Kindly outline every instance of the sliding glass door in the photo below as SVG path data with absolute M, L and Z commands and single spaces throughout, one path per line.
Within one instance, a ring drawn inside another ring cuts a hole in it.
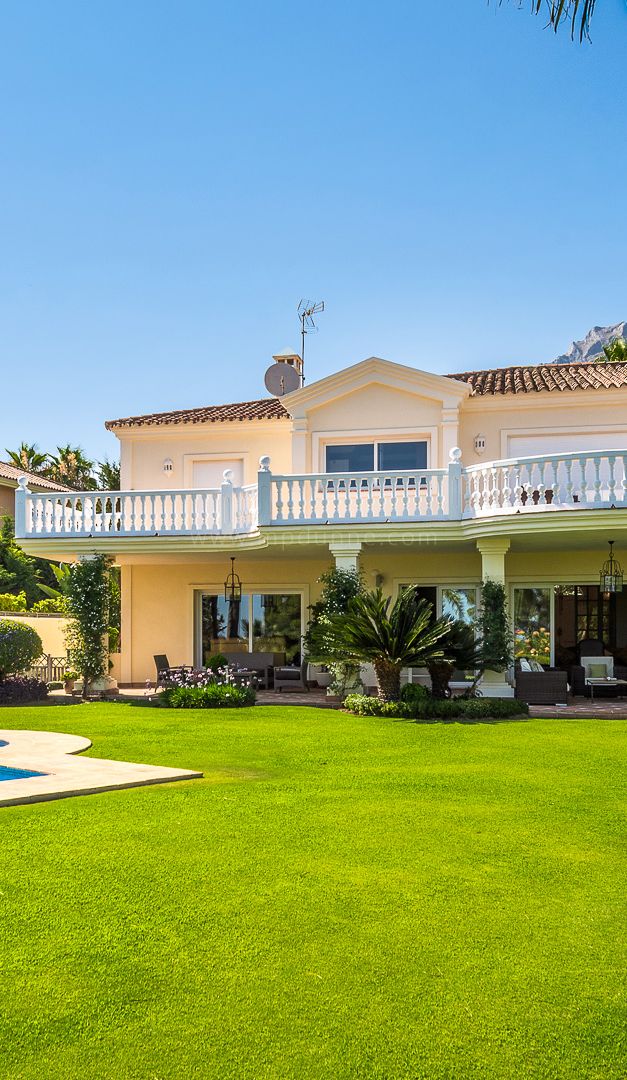
M 196 596 L 195 635 L 195 664 L 202 667 L 212 653 L 223 652 L 231 653 L 270 652 L 284 655 L 286 663 L 300 663 L 302 628 L 302 598 L 300 593 L 274 593 L 244 594 L 239 601 L 232 602 L 225 600 L 223 595 L 198 592 Z

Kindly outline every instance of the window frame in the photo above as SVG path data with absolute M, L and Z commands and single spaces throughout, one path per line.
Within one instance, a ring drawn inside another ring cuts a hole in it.
M 428 435 L 420 433 L 413 433 L 407 437 L 391 436 L 382 433 L 378 435 L 360 438 L 349 437 L 334 439 L 327 439 L 320 445 L 323 458 L 323 472 L 332 475 L 341 474 L 342 470 L 330 471 L 327 466 L 327 453 L 329 448 L 345 446 L 372 446 L 373 452 L 373 462 L 374 468 L 363 472 L 383 472 L 387 471 L 410 472 L 416 472 L 427 471 L 432 467 L 430 463 L 431 453 L 431 441 Z M 382 444 L 387 446 L 394 444 L 424 444 L 426 452 L 426 464 L 406 470 L 387 470 L 379 468 L 379 451 Z M 344 470 L 349 473 L 354 470 Z
M 241 616 L 248 619 L 249 625 L 247 648 L 247 652 L 241 655 L 246 655 L 252 651 L 253 628 L 252 607 L 252 595 L 300 595 L 301 606 L 300 615 L 300 629 L 301 651 L 303 638 L 305 633 L 305 622 L 309 601 L 309 586 L 280 586 L 275 583 L 259 585 L 255 582 L 251 588 L 242 591 L 242 607 L 245 598 L 247 602 L 247 612 Z M 201 584 L 191 586 L 192 592 L 192 654 L 194 667 L 202 667 L 202 595 L 224 595 L 224 583 L 207 585 Z

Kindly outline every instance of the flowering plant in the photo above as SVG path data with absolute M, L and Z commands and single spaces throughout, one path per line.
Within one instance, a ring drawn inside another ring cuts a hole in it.
M 70 622 L 66 631 L 66 641 L 69 661 L 83 679 L 83 696 L 87 696 L 90 684 L 106 675 L 108 663 L 109 596 L 109 578 L 111 559 L 104 555 L 97 555 L 73 565 L 72 569 L 68 607 L 69 607 Z

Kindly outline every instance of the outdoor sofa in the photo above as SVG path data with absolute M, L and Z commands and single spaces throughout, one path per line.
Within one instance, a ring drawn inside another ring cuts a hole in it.
M 561 704 L 567 702 L 569 691 L 567 672 L 559 669 L 544 669 L 538 661 L 522 658 L 516 663 L 515 672 L 515 698 L 530 704 Z
M 235 667 L 255 672 L 256 680 L 259 686 L 268 690 L 273 684 L 273 674 L 275 669 L 285 663 L 285 652 L 236 652 L 234 653 L 223 653 L 229 665 Z

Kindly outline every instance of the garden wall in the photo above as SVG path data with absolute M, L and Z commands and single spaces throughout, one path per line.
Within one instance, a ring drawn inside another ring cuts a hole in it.
M 64 657 L 67 653 L 64 634 L 68 621 L 67 617 L 58 614 L 40 613 L 0 612 L 0 617 L 30 626 L 38 633 L 42 641 L 43 653 L 58 657 Z

